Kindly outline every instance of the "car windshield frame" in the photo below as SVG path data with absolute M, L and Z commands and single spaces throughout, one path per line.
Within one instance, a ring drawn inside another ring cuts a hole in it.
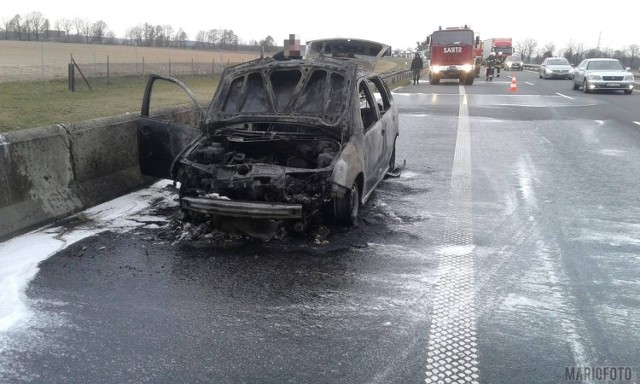
M 570 64 L 567 59 L 563 59 L 557 58 L 559 59 L 552 59 L 548 60 L 547 65 L 564 65 L 569 66 Z
M 617 60 L 592 60 L 587 63 L 586 70 L 595 71 L 600 71 L 615 70 L 624 71 L 625 67 Z

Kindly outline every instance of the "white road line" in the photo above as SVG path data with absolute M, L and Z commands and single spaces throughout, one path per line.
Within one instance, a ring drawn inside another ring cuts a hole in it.
M 533 83 L 526 81 L 524 82 L 529 85 L 535 85 Z
M 560 96 L 571 100 L 575 100 L 574 98 L 560 93 L 555 93 Z
M 636 121 L 633 121 L 634 124 L 639 125 L 640 125 L 640 122 Z
M 459 110 L 457 134 L 450 188 L 448 212 L 445 229 L 444 247 L 439 251 L 437 281 L 429 337 L 425 383 L 468 383 L 477 384 L 479 379 L 478 356 L 476 332 L 475 269 L 473 234 L 471 216 L 471 173 L 470 128 L 467 97 L 463 86 L 459 86 L 461 97 Z

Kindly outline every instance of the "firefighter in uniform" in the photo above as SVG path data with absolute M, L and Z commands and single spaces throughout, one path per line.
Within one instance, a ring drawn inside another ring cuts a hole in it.
M 485 73 L 486 81 L 492 80 L 494 69 L 496 65 L 496 59 L 493 53 L 490 53 L 488 57 L 485 61 L 486 71 Z
M 504 57 L 502 52 L 498 52 L 498 56 L 496 58 L 496 65 L 495 63 L 496 71 L 496 77 L 500 77 L 500 70 L 503 65 L 505 57 Z

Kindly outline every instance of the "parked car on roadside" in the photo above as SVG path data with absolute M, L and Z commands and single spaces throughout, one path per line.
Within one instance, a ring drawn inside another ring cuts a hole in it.
M 522 71 L 524 67 L 524 64 L 522 59 L 518 56 L 511 55 L 506 58 L 504 63 L 506 71 L 507 70 L 518 71 Z
M 566 58 L 560 57 L 549 57 L 544 60 L 541 64 L 539 68 L 539 77 L 544 79 L 557 78 L 570 79 L 572 76 L 571 72 L 572 68 L 569 62 Z
M 631 94 L 634 87 L 634 76 L 628 67 L 626 68 L 621 64 L 619 60 L 611 58 L 592 58 L 583 60 L 574 70 L 573 83 L 573 89 L 578 90 L 581 86 L 585 94 L 597 90 L 623 90 L 625 94 Z
M 184 214 L 193 219 L 215 220 L 215 227 L 241 232 L 254 231 L 256 223 L 272 230 L 280 226 L 300 231 L 311 225 L 330 222 L 348 226 L 355 223 L 361 207 L 370 197 L 387 172 L 395 168 L 396 140 L 399 134 L 398 112 L 391 93 L 384 80 L 372 71 L 375 63 L 390 48 L 383 44 L 359 39 L 328 39 L 308 42 L 306 57 L 286 57 L 282 54 L 226 68 L 208 110 L 197 106 L 202 116 L 197 127 L 173 124 L 150 116 L 149 109 L 156 81 L 171 82 L 190 92 L 181 82 L 168 76 L 152 75 L 148 81 L 138 128 L 140 165 L 142 174 L 174 180 L 179 183 L 179 202 Z

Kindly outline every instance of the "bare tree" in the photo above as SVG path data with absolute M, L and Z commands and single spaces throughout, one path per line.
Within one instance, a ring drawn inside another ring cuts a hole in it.
M 204 49 L 207 38 L 207 34 L 204 30 L 200 30 L 196 35 L 196 39 L 197 45 L 198 47 Z
M 633 44 L 628 47 L 628 50 L 630 58 L 630 67 L 635 68 L 637 67 L 633 64 L 635 64 L 635 60 L 639 52 L 640 48 L 638 45 L 634 44 Z
M 531 62 L 531 58 L 534 53 L 538 43 L 535 39 L 528 38 L 523 41 L 516 43 L 516 47 L 517 51 L 521 52 L 522 59 L 529 63 Z
M 148 23 L 144 23 L 143 28 L 142 26 L 143 31 L 143 35 L 144 41 L 145 46 L 153 46 L 153 43 L 155 39 L 155 27 Z
M 108 30 L 108 27 L 105 21 L 100 20 L 92 24 L 92 37 L 94 42 L 100 44 L 102 44 L 106 34 L 107 34 Z
M 188 34 L 181 28 L 179 28 L 174 36 L 174 42 L 176 42 L 179 48 L 183 48 L 186 47 L 186 42 L 188 38 Z
M 7 40 L 9 39 L 9 35 L 11 31 L 12 23 L 12 19 L 3 19 L 3 23 L 5 36 L 5 40 Z
M 268 35 L 264 40 L 261 40 L 259 44 L 261 47 L 266 52 L 270 52 L 275 45 L 275 42 L 272 36 Z
M 222 31 L 220 39 L 219 46 L 221 48 L 228 48 L 237 47 L 238 43 L 238 36 L 232 31 L 234 30 L 226 30 L 226 29 Z
M 548 57 L 552 57 L 554 56 L 555 48 L 555 44 L 552 42 L 548 42 L 544 47 L 542 51 L 542 58 L 544 59 Z
M 221 34 L 219 30 L 217 29 L 212 29 L 207 32 L 207 42 L 210 48 L 214 48 L 217 43 L 219 42 Z
M 174 34 L 174 31 L 172 26 L 170 25 L 164 25 L 164 33 L 166 37 L 166 46 L 169 47 L 171 46 L 171 42 L 173 38 Z
M 31 12 L 25 16 L 25 26 L 28 26 L 29 31 L 27 33 L 33 36 L 34 40 L 39 41 L 41 37 L 41 35 L 44 30 L 44 24 L 46 19 L 44 17 L 41 12 Z
M 63 19 L 56 21 L 57 28 L 63 32 L 64 32 L 64 40 L 65 42 L 69 41 L 69 40 L 74 23 L 73 20 L 67 19 Z
M 156 25 L 155 28 L 155 45 L 158 47 L 165 47 L 166 45 L 167 37 L 165 34 L 164 27 L 161 25 Z
M 142 26 L 139 25 L 134 27 L 127 29 L 126 34 L 126 39 L 128 39 L 133 45 L 142 46 L 143 38 L 144 35 Z

